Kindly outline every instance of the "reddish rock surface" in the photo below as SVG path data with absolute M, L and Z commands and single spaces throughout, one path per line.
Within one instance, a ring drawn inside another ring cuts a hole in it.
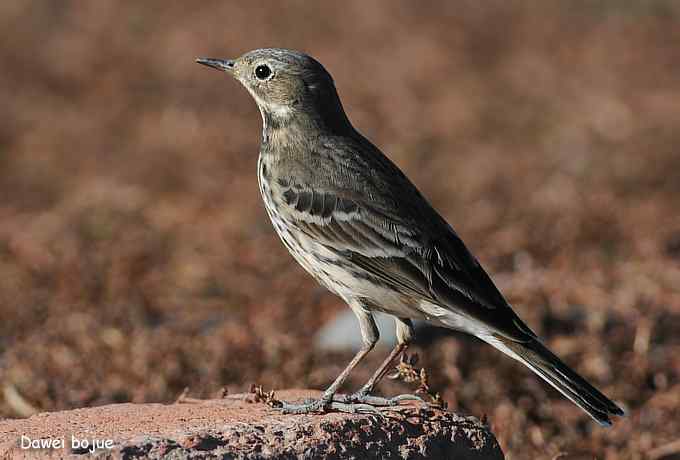
M 382 417 L 358 414 L 284 415 L 260 402 L 255 402 L 253 394 L 240 394 L 217 400 L 196 400 L 168 405 L 158 404 L 120 404 L 50 413 L 42 413 L 26 419 L 0 421 L 0 454 L 1 458 L 76 457 L 88 453 L 87 448 L 73 449 L 71 438 L 113 442 L 113 449 L 100 448 L 95 451 L 96 456 L 102 458 L 185 458 L 210 457 L 276 459 L 307 458 L 419 458 L 502 459 L 503 455 L 492 433 L 475 418 L 460 416 L 446 411 L 413 405 Z M 21 435 L 34 439 L 64 439 L 65 449 L 21 449 Z M 280 399 L 297 400 L 315 396 L 315 392 L 296 390 L 277 392 Z

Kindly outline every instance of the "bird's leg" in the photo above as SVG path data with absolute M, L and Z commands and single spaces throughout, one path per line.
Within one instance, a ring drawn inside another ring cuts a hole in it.
M 356 403 L 349 401 L 344 401 L 334 400 L 335 394 L 345 381 L 350 373 L 356 366 L 373 348 L 379 337 L 379 333 L 372 315 L 359 305 L 350 305 L 359 320 L 360 327 L 363 341 L 363 346 L 346 367 L 329 387 L 325 390 L 320 399 L 314 400 L 308 400 L 301 404 L 292 404 L 285 402 L 281 402 L 279 408 L 283 413 L 296 414 L 304 414 L 314 412 L 323 412 L 329 410 L 352 413 L 363 412 L 367 412 L 376 413 L 375 408 L 368 404 Z
M 380 397 L 371 395 L 375 387 L 382 379 L 389 370 L 392 364 L 408 347 L 414 336 L 414 331 L 412 323 L 409 319 L 401 318 L 395 318 L 398 342 L 389 355 L 366 383 L 356 392 L 351 395 L 335 398 L 338 402 L 353 403 L 360 403 L 375 406 L 393 406 L 399 404 L 400 401 L 411 400 L 422 401 L 422 398 L 411 394 L 404 394 L 389 398 Z
M 355 394 L 359 395 L 360 394 L 367 395 L 372 393 L 375 387 L 389 370 L 394 361 L 408 348 L 408 344 L 404 343 L 398 343 L 393 349 L 389 355 L 371 377 Z

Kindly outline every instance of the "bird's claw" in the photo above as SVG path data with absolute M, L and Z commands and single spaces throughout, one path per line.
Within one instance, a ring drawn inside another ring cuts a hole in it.
M 322 398 L 316 400 L 306 400 L 305 402 L 298 404 L 294 404 L 283 401 L 278 401 L 278 404 L 273 407 L 285 414 L 306 414 L 318 412 L 325 412 L 326 407 L 330 402 Z
M 293 404 L 283 401 L 278 401 L 278 403 L 274 408 L 281 411 L 284 414 L 305 414 L 331 412 L 339 412 L 355 414 L 359 413 L 366 414 L 380 415 L 379 409 L 375 406 L 370 404 L 338 401 L 334 399 L 329 400 L 322 398 L 323 399 L 309 400 L 299 404 Z
M 356 404 L 367 405 L 375 407 L 391 407 L 398 406 L 403 401 L 416 401 L 424 404 L 428 404 L 420 397 L 412 394 L 403 394 L 388 398 L 366 394 L 359 392 L 349 395 L 337 395 L 333 397 L 333 401 L 344 404 Z

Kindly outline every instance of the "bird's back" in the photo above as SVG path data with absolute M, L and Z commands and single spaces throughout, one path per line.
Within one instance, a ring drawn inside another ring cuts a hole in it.
M 534 335 L 514 313 L 484 270 L 455 232 L 433 208 L 396 165 L 360 134 L 348 135 L 318 133 L 289 144 L 273 146 L 263 145 L 259 165 L 260 186 L 268 212 L 281 239 L 299 263 L 329 289 L 345 298 L 349 295 L 364 297 L 379 309 L 407 317 L 439 320 L 433 312 L 444 314 L 448 311 L 488 325 L 492 331 L 517 340 L 524 340 Z

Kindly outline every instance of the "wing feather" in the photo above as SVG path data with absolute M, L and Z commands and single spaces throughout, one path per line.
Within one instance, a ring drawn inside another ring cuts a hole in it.
M 290 176 L 278 181 L 279 194 L 292 224 L 319 243 L 339 254 L 358 269 L 393 288 L 483 322 L 499 333 L 513 340 L 524 341 L 534 334 L 517 316 L 487 274 L 456 233 L 429 204 L 401 172 L 388 159 L 378 152 L 375 165 L 356 165 L 362 160 L 357 156 L 344 158 L 351 163 L 351 176 L 324 174 L 325 163 L 322 155 L 314 157 L 314 173 L 303 167 L 298 168 L 303 174 Z M 371 174 L 371 169 L 388 169 L 382 174 Z M 384 177 L 392 177 L 393 182 L 384 181 Z

